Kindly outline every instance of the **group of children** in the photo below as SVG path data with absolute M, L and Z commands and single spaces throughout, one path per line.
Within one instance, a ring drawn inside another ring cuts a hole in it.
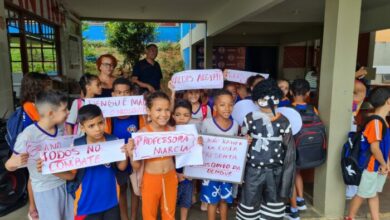
M 303 179 L 295 165 L 296 155 L 295 143 L 290 121 L 275 110 L 279 106 L 286 106 L 301 110 L 311 107 L 306 102 L 310 92 L 310 85 L 305 79 L 295 80 L 291 85 L 285 80 L 265 79 L 259 75 L 248 78 L 247 86 L 226 82 L 223 89 L 206 92 L 199 90 L 188 90 L 181 93 L 175 92 L 174 86 L 170 82 L 171 97 L 161 91 L 145 94 L 147 116 L 132 116 L 104 118 L 100 108 L 92 104 L 85 105 L 84 98 L 94 98 L 102 93 L 99 77 L 85 73 L 80 80 L 83 98 L 75 100 L 68 112 L 66 95 L 49 89 L 42 89 L 30 101 L 39 114 L 31 125 L 27 126 L 18 137 L 14 148 L 14 152 L 6 164 L 6 168 L 12 171 L 27 164 L 29 172 L 37 214 L 41 220 L 72 219 L 79 220 L 106 219 L 113 220 L 128 220 L 127 199 L 127 190 L 130 184 L 129 175 L 134 172 L 140 173 L 142 183 L 139 196 L 135 193 L 137 186 L 130 187 L 131 197 L 131 220 L 137 219 L 139 202 L 142 201 L 142 219 L 153 220 L 160 216 L 164 220 L 175 219 L 176 206 L 180 208 L 180 219 L 185 220 L 193 203 L 193 195 L 197 188 L 196 182 L 185 177 L 182 169 L 176 170 L 173 156 L 134 161 L 133 154 L 135 143 L 131 137 L 133 132 L 161 132 L 174 131 L 176 125 L 195 124 L 200 134 L 238 136 L 244 136 L 248 139 L 249 149 L 247 154 L 243 184 L 238 186 L 231 183 L 211 180 L 202 180 L 199 198 L 207 207 L 208 220 L 216 220 L 218 212 L 221 219 L 227 219 L 229 205 L 238 200 L 236 219 L 281 219 L 285 217 L 295 220 L 299 220 L 299 212 L 306 209 L 305 201 L 303 197 Z M 31 140 L 38 141 L 58 137 L 67 134 L 81 135 L 74 142 L 74 146 L 108 141 L 116 139 L 125 139 L 123 150 L 127 160 L 60 173 L 45 175 L 41 175 L 42 161 L 30 164 L 26 150 L 26 143 Z M 388 125 L 377 125 L 377 121 L 366 130 L 373 146 L 373 171 L 383 174 L 388 172 L 387 156 L 384 150 L 389 148 L 389 139 L 378 135 L 376 127 L 382 128 Z M 376 89 L 372 94 L 372 101 L 376 114 L 385 117 L 390 110 L 390 93 L 388 89 Z M 251 99 L 261 110 L 247 114 L 241 126 L 231 116 L 235 103 L 243 99 Z M 123 77 L 113 81 L 112 96 L 135 96 L 133 84 Z M 348 219 L 353 219 L 362 200 L 368 187 L 362 187 L 352 204 Z M 379 203 L 376 193 L 384 182 L 383 178 L 371 175 L 369 179 L 376 179 L 376 188 L 369 194 L 375 198 L 369 203 L 375 206 Z

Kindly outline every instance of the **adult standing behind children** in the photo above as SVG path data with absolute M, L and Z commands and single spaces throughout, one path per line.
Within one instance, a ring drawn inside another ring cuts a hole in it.
M 146 52 L 145 50 L 146 57 L 142 60 L 136 63 L 133 69 L 133 74 L 131 78 L 132 82 L 136 84 L 141 87 L 141 93 L 148 92 L 146 91 L 153 92 L 161 89 L 160 84 L 162 77 L 162 72 L 159 63 L 155 60 L 158 54 L 158 49 L 157 45 L 153 44 L 146 45 Z
M 114 70 L 117 65 L 117 60 L 113 55 L 109 54 L 103 54 L 97 59 L 96 63 L 97 69 L 99 73 L 98 76 L 101 83 L 102 89 L 102 93 L 98 96 L 96 97 L 111 97 L 112 89 L 112 85 L 115 79 L 113 75 Z

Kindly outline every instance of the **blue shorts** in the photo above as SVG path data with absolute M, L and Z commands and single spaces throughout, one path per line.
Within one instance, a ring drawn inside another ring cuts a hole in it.
M 182 208 L 190 208 L 192 204 L 193 185 L 191 181 L 186 179 L 184 181 L 180 182 L 179 182 L 178 186 L 177 201 L 177 205 Z
M 233 192 L 233 184 L 231 183 L 220 182 L 208 180 L 203 180 L 202 184 L 201 193 L 201 201 L 204 202 L 211 204 L 216 204 L 222 200 L 223 200 L 227 203 L 232 203 L 233 201 L 232 190 Z

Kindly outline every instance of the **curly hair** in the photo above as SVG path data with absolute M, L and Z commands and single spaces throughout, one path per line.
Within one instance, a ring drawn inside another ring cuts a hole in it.
M 263 97 L 270 96 L 268 97 L 274 96 L 275 99 L 280 99 L 283 97 L 283 93 L 278 86 L 276 81 L 272 79 L 266 79 L 257 84 L 254 88 L 252 92 L 252 99 L 255 103 L 256 102 L 260 99 L 265 98 Z
M 44 74 L 36 72 L 31 72 L 24 75 L 21 83 L 20 96 L 20 101 L 21 105 L 22 105 L 27 102 L 35 102 L 36 96 L 41 92 L 45 90 L 47 86 L 47 80 L 51 79 L 50 78 L 47 74 Z
M 99 72 L 101 71 L 99 69 L 102 63 L 103 58 L 107 58 L 111 59 L 113 67 L 114 69 L 117 65 L 117 60 L 113 55 L 109 54 L 105 54 L 101 55 L 98 59 L 97 58 L 96 65 Z

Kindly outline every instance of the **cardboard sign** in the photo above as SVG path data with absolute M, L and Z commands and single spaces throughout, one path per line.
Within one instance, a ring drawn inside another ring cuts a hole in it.
M 91 98 L 85 99 L 85 104 L 93 104 L 99 106 L 103 113 L 104 118 L 105 117 L 130 116 L 131 115 L 142 115 L 146 114 L 146 110 L 145 101 L 143 96 L 124 96 L 120 97 L 116 97 L 98 98 Z
M 189 70 L 176 73 L 172 76 L 171 81 L 176 92 L 177 91 L 185 90 L 204 89 L 218 89 L 223 88 L 223 72 L 219 69 L 210 69 L 206 70 Z
M 92 144 L 68 147 L 68 148 L 57 149 L 41 152 L 40 156 L 43 161 L 42 174 L 48 174 L 61 172 L 94 166 L 103 164 L 107 164 L 112 162 L 121 161 L 126 159 L 125 153 L 123 153 L 121 148 L 124 146 L 124 139 L 119 140 L 109 141 L 105 142 Z
M 244 138 L 236 138 L 221 136 L 216 136 L 202 135 L 203 141 L 203 156 L 204 164 L 197 166 L 188 166 L 184 168 L 184 175 L 190 178 L 215 180 L 220 181 L 238 183 L 242 183 L 243 175 L 245 167 L 246 157 L 248 146 L 247 140 Z
M 77 135 L 71 135 L 67 136 L 60 136 L 55 138 L 49 139 L 47 139 L 43 141 L 33 141 L 27 142 L 26 147 L 26 151 L 29 155 L 27 164 L 36 164 L 37 160 L 40 158 L 40 154 L 43 150 L 44 152 L 57 149 L 67 148 L 74 144 L 73 143 L 74 139 L 78 137 Z
M 227 73 L 226 78 L 228 81 L 237 82 L 237 83 L 246 84 L 249 77 L 256 75 L 260 75 L 264 77 L 266 79 L 268 79 L 269 75 L 270 74 L 264 73 L 259 73 L 247 71 L 235 70 L 227 69 L 226 72 Z
M 188 132 L 181 132 L 176 131 L 172 132 L 147 132 L 133 133 L 132 138 L 134 139 L 135 147 L 133 155 L 133 161 L 139 160 L 169 156 L 179 155 L 191 152 L 191 150 L 195 145 L 196 138 L 195 134 Z
M 195 147 L 191 148 L 191 151 L 188 153 L 180 155 L 175 156 L 175 164 L 176 168 L 180 168 L 185 166 L 196 165 L 202 165 L 203 163 L 203 153 L 202 155 L 203 146 L 199 145 L 197 141 L 198 139 L 198 132 L 195 124 L 189 124 L 185 125 L 177 125 L 176 128 L 177 131 L 184 131 L 189 132 L 195 135 L 195 139 L 196 143 L 195 142 Z

